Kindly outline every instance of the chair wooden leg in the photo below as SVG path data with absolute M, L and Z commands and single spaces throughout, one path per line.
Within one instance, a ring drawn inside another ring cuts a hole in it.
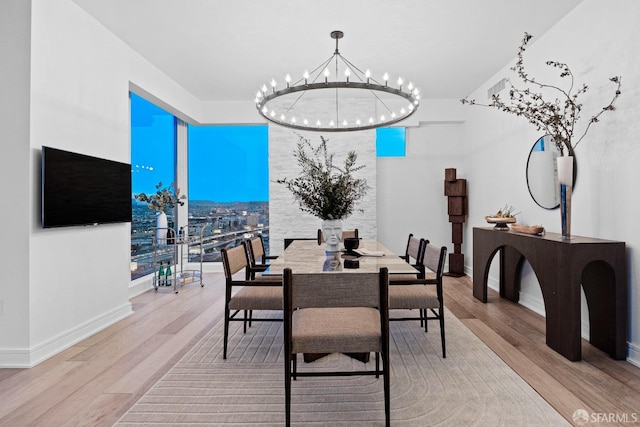
M 383 383 L 384 393 L 385 415 L 385 425 L 388 427 L 391 425 L 390 420 L 390 378 L 389 374 L 390 368 L 389 364 L 388 353 L 383 355 Z
M 285 354 L 285 424 L 287 427 L 290 426 L 291 398 L 291 377 L 292 361 L 291 354 Z
M 293 376 L 293 380 L 297 380 L 297 354 L 293 354 L 295 355 L 292 355 Z
M 443 358 L 446 358 L 446 354 L 445 333 L 444 313 L 442 309 L 441 308 L 439 314 L 440 326 L 441 334 L 442 348 Z
M 243 313 L 243 333 L 247 334 L 246 333 L 247 329 L 248 317 L 248 310 L 244 310 Z
M 428 332 L 428 309 L 424 308 L 426 309 L 423 309 L 424 320 L 424 324 L 425 332 Z
M 379 378 L 380 367 L 379 358 L 379 352 L 376 352 L 375 355 L 375 362 L 376 378 Z
M 227 357 L 228 334 L 229 330 L 229 309 L 227 304 L 225 307 L 224 330 L 223 345 L 223 359 L 226 359 Z
M 248 326 L 251 327 L 252 325 L 252 320 L 253 310 L 250 310 L 249 313 L 249 321 Z

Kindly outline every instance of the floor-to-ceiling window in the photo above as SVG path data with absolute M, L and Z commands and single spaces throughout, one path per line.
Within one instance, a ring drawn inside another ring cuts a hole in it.
M 174 182 L 176 174 L 176 136 L 176 130 L 175 117 L 152 103 L 131 92 L 130 97 L 131 125 L 131 154 L 132 176 L 132 194 L 144 193 L 156 193 L 156 185 L 160 183 L 167 187 Z M 147 208 L 147 204 L 139 202 L 132 197 L 131 252 L 131 278 L 134 279 L 153 272 L 152 264 L 153 258 L 152 237 L 153 229 L 156 225 L 156 212 Z M 166 212 L 170 222 L 174 220 L 175 211 Z
M 188 126 L 189 227 L 204 227 L 205 245 L 204 261 L 220 261 L 220 250 L 225 247 L 231 247 L 240 243 L 243 238 L 262 235 L 268 253 L 269 231 L 269 206 L 268 129 L 266 125 L 258 126 Z

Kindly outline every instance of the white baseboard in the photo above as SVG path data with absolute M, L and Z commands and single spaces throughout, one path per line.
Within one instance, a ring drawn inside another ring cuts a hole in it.
M 0 349 L 0 368 L 30 368 L 57 354 L 119 321 L 133 314 L 131 303 L 128 302 L 113 310 L 62 333 L 42 343 L 36 345 L 30 348 L 8 348 Z
M 628 342 L 628 354 L 627 361 L 632 364 L 638 367 L 640 367 L 640 346 L 636 345 L 632 343 Z

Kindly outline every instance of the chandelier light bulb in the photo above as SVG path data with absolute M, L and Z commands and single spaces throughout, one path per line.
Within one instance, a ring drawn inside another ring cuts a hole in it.
M 381 115 L 380 120 L 382 122 L 384 122 L 386 120 L 384 115 Z
M 321 121 L 319 120 L 318 119 L 316 123 L 317 127 L 320 127 L 321 125 Z
M 272 78 L 271 83 L 273 93 L 275 93 L 276 89 L 277 83 L 274 78 L 273 80 Z
M 329 124 L 330 127 L 334 127 L 335 125 L 334 121 L 332 119 Z
M 283 113 L 280 117 L 281 122 L 282 121 L 285 121 L 286 118 L 284 114 Z
M 304 80 L 304 84 L 307 85 L 308 80 L 309 76 L 309 73 L 306 69 L 303 75 Z
M 329 68 L 325 68 L 324 72 L 323 72 L 325 79 L 325 83 L 329 82 L 328 81 L 328 78 L 330 74 L 329 70 L 327 69 Z
M 265 116 L 268 112 L 268 110 L 266 106 L 262 108 L 262 111 L 264 115 L 265 113 Z
M 342 123 L 345 128 L 348 124 L 347 120 L 345 118 Z
M 270 114 L 270 115 L 272 118 L 275 117 L 276 114 L 274 110 L 272 110 Z
M 406 110 L 403 108 L 401 108 L 400 112 L 402 115 L 406 114 Z
M 414 87 L 413 82 L 410 81 L 408 85 L 408 89 L 410 92 L 413 91 Z
M 395 119 L 397 115 L 396 114 L 395 112 L 392 112 L 391 117 L 393 119 Z
M 349 82 L 349 78 L 351 73 L 349 68 L 347 68 L 344 73 L 346 78 L 346 82 Z
M 305 118 L 303 121 L 304 125 L 307 126 L 308 124 L 308 120 Z
M 369 69 L 367 69 L 365 73 L 365 76 L 367 80 L 367 84 L 369 84 L 371 75 L 371 73 Z
M 386 87 L 388 82 L 389 77 L 387 73 L 385 72 L 383 76 L 383 80 Z
M 291 77 L 287 72 L 287 74 L 285 78 L 286 83 L 287 87 L 290 87 Z
M 261 89 L 262 92 L 265 93 L 267 92 L 267 88 L 266 84 L 264 84 Z
M 360 119 L 357 119 L 356 121 L 356 125 L 359 126 L 361 125 L 361 123 Z
M 374 120 L 371 116 L 369 119 L 369 124 L 373 124 Z
M 297 118 L 293 117 L 291 118 L 291 122 L 295 124 L 296 123 L 296 119 Z

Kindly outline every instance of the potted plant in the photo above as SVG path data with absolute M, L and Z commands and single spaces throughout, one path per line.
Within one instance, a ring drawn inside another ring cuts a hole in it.
M 357 154 L 353 151 L 349 151 L 342 167 L 334 164 L 334 153 L 329 154 L 327 148 L 327 141 L 324 137 L 320 136 L 321 143 L 315 148 L 308 139 L 300 135 L 294 155 L 301 170 L 300 174 L 294 179 L 285 178 L 276 180 L 277 183 L 284 184 L 293 195 L 301 210 L 321 219 L 323 232 L 325 231 L 332 236 L 324 235 L 327 243 L 327 251 L 338 251 L 342 231 L 342 220 L 352 214 L 356 205 L 365 195 L 369 188 L 365 179 L 356 177 L 355 173 L 365 167 L 364 165 L 356 166 Z
M 134 194 L 136 200 L 147 203 L 147 208 L 158 212 L 157 221 L 156 225 L 157 229 L 156 235 L 158 244 L 162 244 L 166 243 L 168 228 L 167 217 L 165 211 L 173 208 L 177 205 L 185 205 L 182 200 L 186 198 L 186 195 L 180 195 L 180 191 L 172 182 L 168 187 L 164 187 L 161 181 L 155 187 L 157 193 L 148 195 L 145 193 Z

